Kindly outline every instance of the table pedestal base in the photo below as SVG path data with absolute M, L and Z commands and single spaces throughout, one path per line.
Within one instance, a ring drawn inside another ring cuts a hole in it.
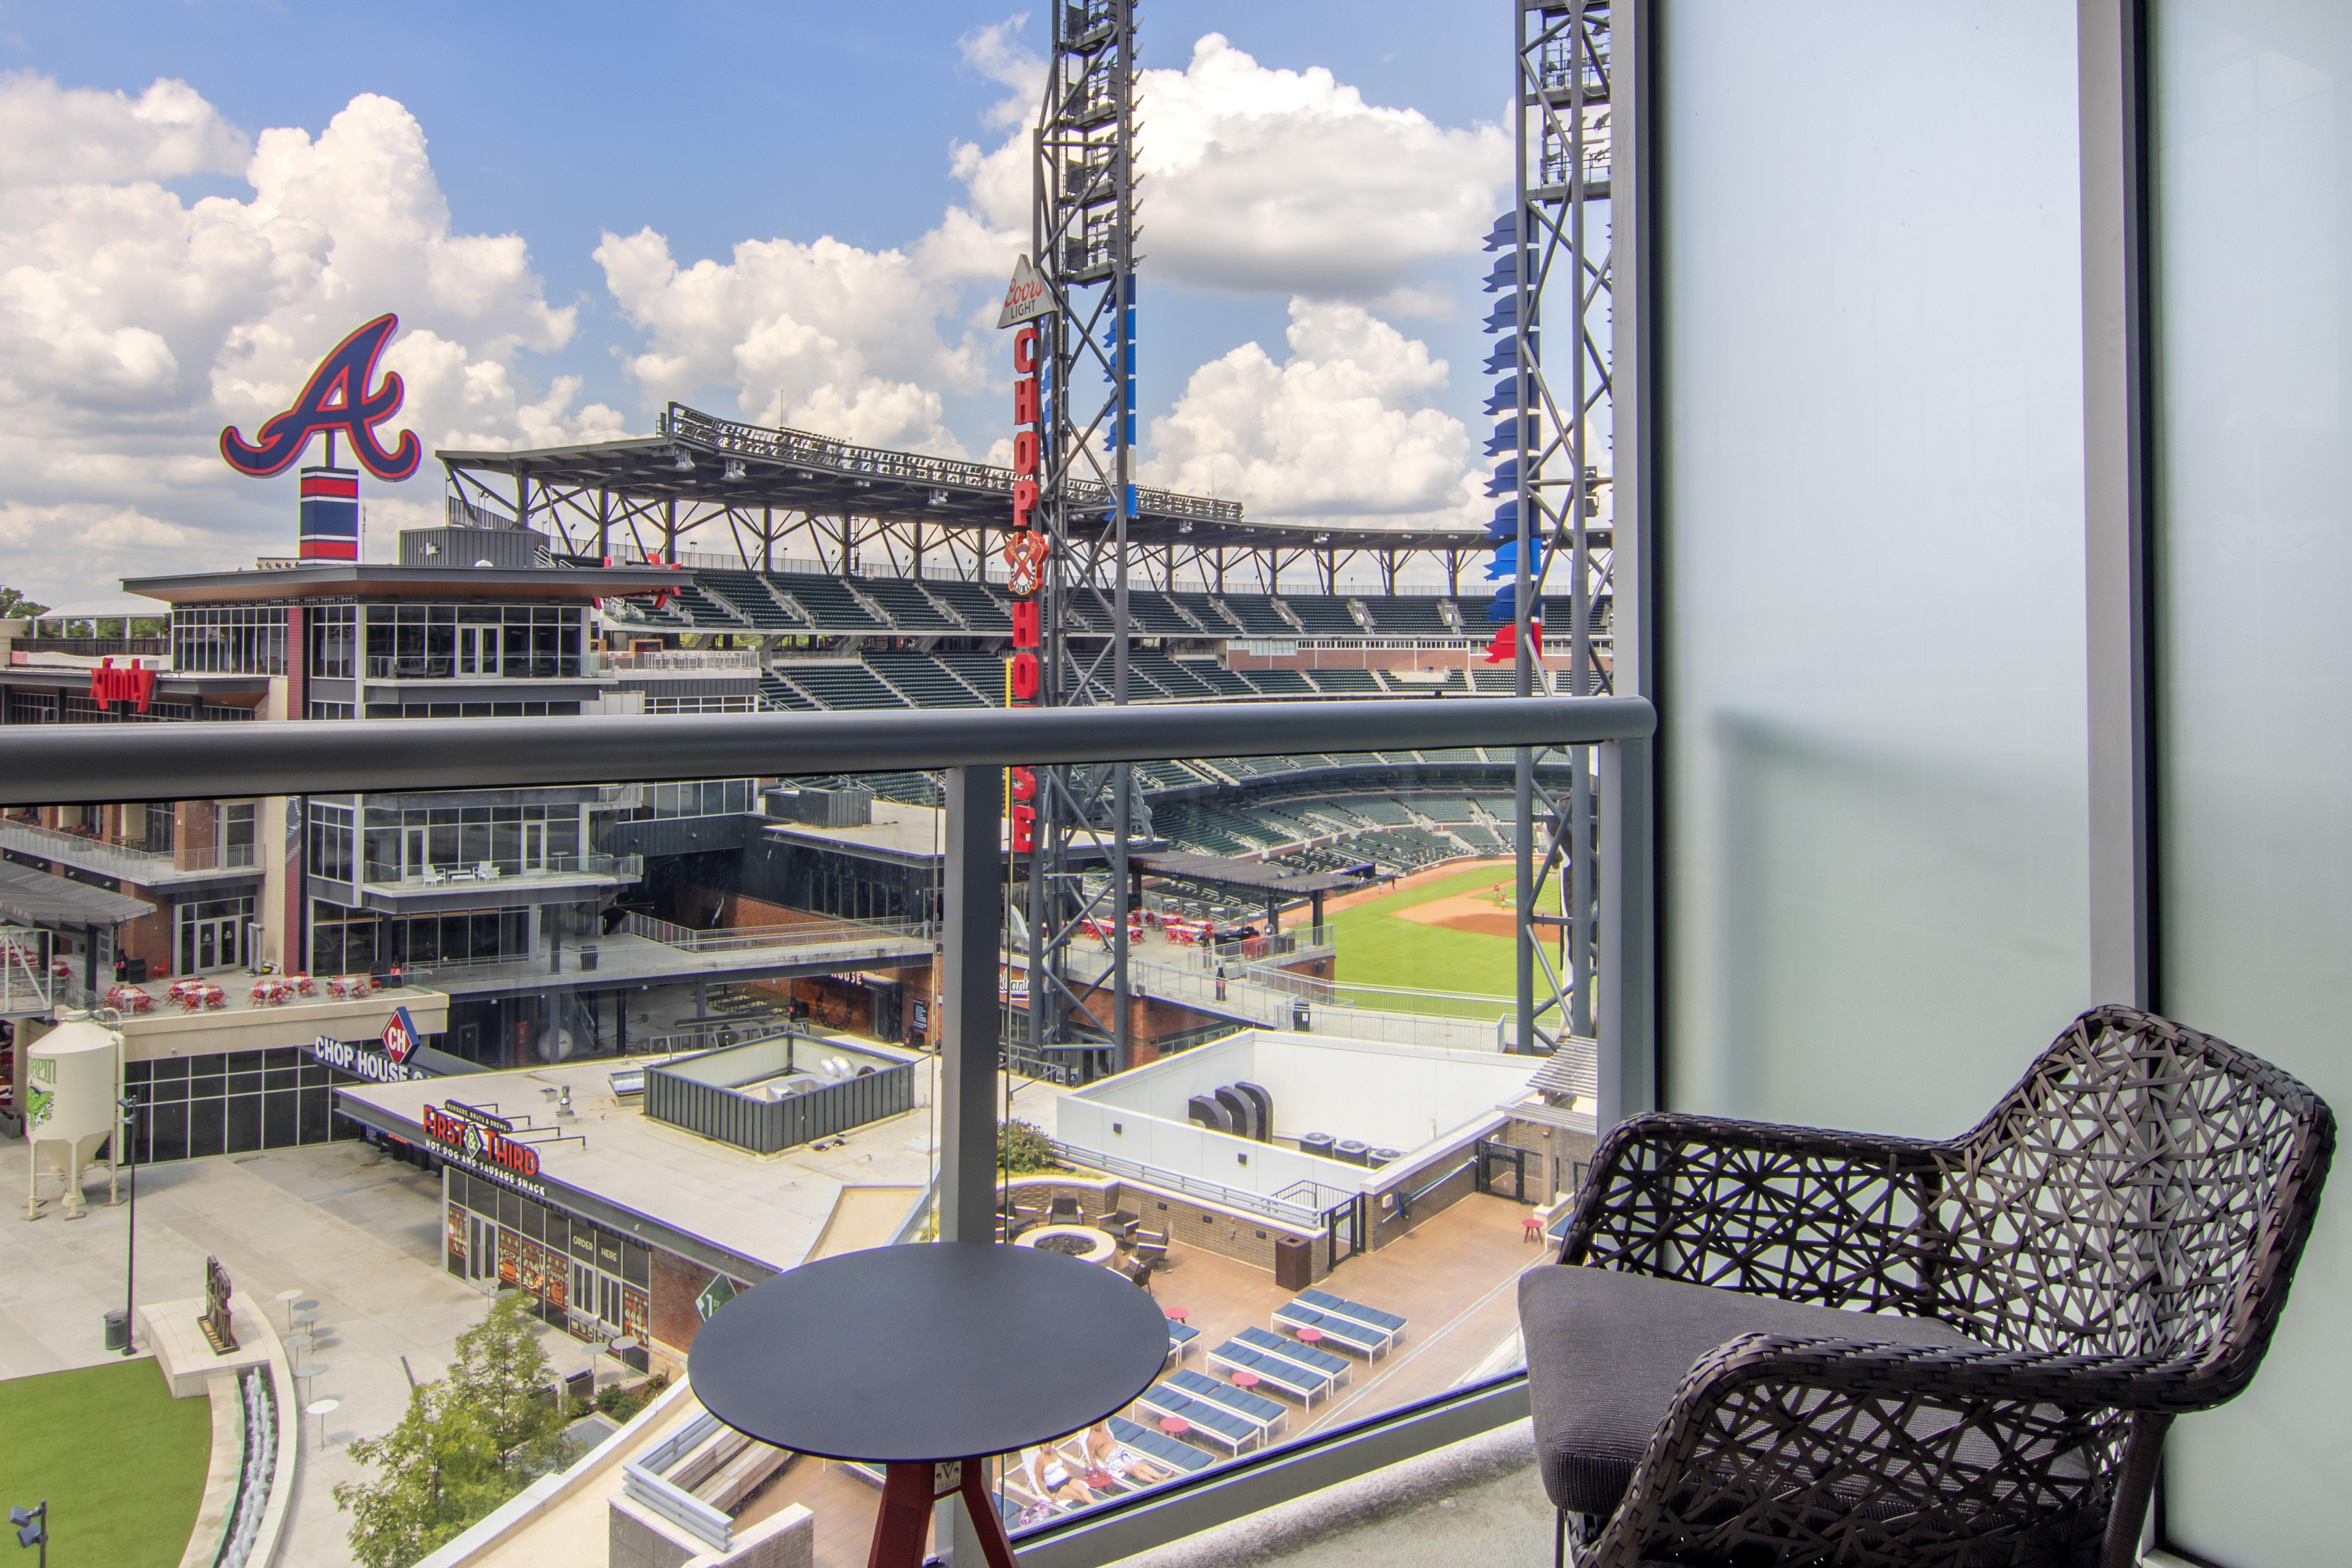
M 989 1568 L 1018 1568 L 994 1500 L 985 1488 L 983 1461 L 977 1458 L 958 1461 L 887 1464 L 885 1489 L 869 1558 L 869 1568 L 921 1568 L 936 1502 L 961 1494 Z

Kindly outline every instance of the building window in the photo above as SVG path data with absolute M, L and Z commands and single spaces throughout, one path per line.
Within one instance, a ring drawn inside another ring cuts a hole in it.
M 312 878 L 349 885 L 352 879 L 354 814 L 351 807 L 313 803 L 309 811 L 307 870 Z
M 756 809 L 756 785 L 753 780 L 742 779 L 651 785 L 647 794 L 653 817 L 659 818 L 748 813 Z
M 366 677 L 371 679 L 542 679 L 575 678 L 594 672 L 583 651 L 584 610 L 574 606 L 403 604 L 365 605 Z
M 172 853 L 176 846 L 176 804 L 168 802 L 146 803 L 144 810 L 144 833 L 142 847 L 151 853 Z
M 459 873 L 480 879 L 486 867 L 492 877 L 576 872 L 610 863 L 583 857 L 581 810 L 573 805 L 487 805 L 397 808 L 369 805 L 364 821 L 365 880 L 377 884 L 430 882 Z
M 309 670 L 311 677 L 352 679 L 356 672 L 357 605 L 320 605 L 311 609 L 307 618 L 310 649 Z
M 338 1084 L 358 1082 L 290 1047 L 125 1063 L 126 1089 L 142 1103 L 142 1114 L 131 1153 L 141 1163 L 248 1152 L 358 1137 L 358 1127 L 331 1110 L 332 1089 Z
M 286 609 L 282 606 L 230 606 L 174 608 L 172 626 L 173 671 L 279 675 L 286 674 Z
M 652 714 L 731 713 L 757 711 L 755 696 L 751 693 L 679 697 L 648 697 L 646 711 Z
M 306 718 L 312 720 L 349 720 L 357 717 L 355 705 L 351 703 L 310 701 L 306 706 Z
M 247 966 L 248 956 L 248 929 L 254 915 L 255 900 L 250 895 L 181 902 L 177 910 L 179 973 L 185 974 L 206 973 Z
M 256 838 L 257 805 L 252 803 L 222 805 L 217 809 L 216 822 L 218 863 L 222 868 L 247 868 L 256 864 Z

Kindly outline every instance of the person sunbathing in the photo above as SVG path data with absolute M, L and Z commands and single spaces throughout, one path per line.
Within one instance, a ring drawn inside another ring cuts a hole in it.
M 1039 1497 L 1066 1510 L 1089 1506 L 1097 1500 L 1081 1478 L 1073 1472 L 1059 1452 L 1048 1446 L 1032 1449 L 1026 1465 L 1033 1489 Z
M 1098 1474 L 1129 1486 L 1150 1486 L 1171 1479 L 1176 1472 L 1170 1467 L 1138 1453 L 1118 1441 L 1109 1432 L 1107 1422 L 1098 1422 L 1087 1430 L 1085 1441 L 1085 1454 L 1090 1477 Z

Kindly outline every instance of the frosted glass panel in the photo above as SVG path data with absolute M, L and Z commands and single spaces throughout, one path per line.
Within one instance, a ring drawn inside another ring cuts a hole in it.
M 1662 6 L 1662 494 L 1667 1099 L 1677 1109 L 1927 1134 L 1955 1132 L 1973 1121 L 2087 1001 L 2081 342 L 2074 8 L 2068 5 L 1826 0 L 1801 14 L 1732 0 Z
M 2257 4 L 2165 0 L 2155 6 L 2162 629 L 2161 1005 L 2165 1012 L 2280 1063 L 2344 1110 L 2352 1104 L 2352 435 L 2344 401 L 2352 373 L 2352 8 L 2336 0 Z M 2352 1377 L 2342 1351 L 2352 1307 L 2352 1162 L 2342 1161 L 2264 1371 L 2234 1405 L 2180 1422 L 2168 1449 L 2168 1530 L 2181 1545 L 2232 1568 L 2338 1568 L 2352 1553 Z

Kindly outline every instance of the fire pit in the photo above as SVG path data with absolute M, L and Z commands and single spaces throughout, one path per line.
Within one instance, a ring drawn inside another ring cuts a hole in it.
M 1015 1246 L 1053 1251 L 1090 1262 L 1108 1264 L 1115 1258 L 1117 1247 L 1116 1238 L 1108 1232 L 1087 1226 L 1048 1226 L 1028 1230 L 1015 1239 Z

